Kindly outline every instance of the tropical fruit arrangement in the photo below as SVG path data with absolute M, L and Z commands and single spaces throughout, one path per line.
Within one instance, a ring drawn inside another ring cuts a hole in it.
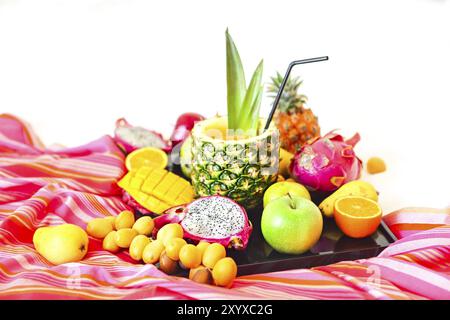
M 227 115 L 206 118 L 199 114 L 191 112 L 180 115 L 170 138 L 166 139 L 160 134 L 142 127 L 131 126 L 124 118 L 117 121 L 114 136 L 116 142 L 126 155 L 125 166 L 128 171 L 118 182 L 123 199 L 130 209 L 117 214 L 93 219 L 83 228 L 71 224 L 40 228 L 35 232 L 33 240 L 36 250 L 51 263 L 58 264 L 83 260 L 88 250 L 89 241 L 102 241 L 102 248 L 111 254 L 124 253 L 137 263 L 152 264 L 167 274 L 188 274 L 188 278 L 199 283 L 230 287 L 238 272 L 238 264 L 227 254 L 234 250 L 249 250 L 248 244 L 254 228 L 247 213 L 250 209 L 253 214 L 251 218 L 260 220 L 261 232 L 267 244 L 276 251 L 285 254 L 299 255 L 309 251 L 321 239 L 325 219 L 333 220 L 342 233 L 351 238 L 371 237 L 381 223 L 382 211 L 378 203 L 378 191 L 368 182 L 360 180 L 363 164 L 354 149 L 361 137 L 357 134 L 348 140 L 333 131 L 322 136 L 317 116 L 306 107 L 307 97 L 299 92 L 302 82 L 299 78 L 288 79 L 272 121 L 262 118 L 259 113 L 263 92 L 263 60 L 259 63 L 250 80 L 246 82 L 243 66 L 236 46 L 227 30 L 226 35 L 227 77 Z M 387 170 L 382 158 L 374 157 L 367 162 L 367 170 L 371 175 Z M 282 90 L 283 77 L 278 72 L 267 89 L 273 98 Z M 316 204 L 311 199 L 318 193 L 326 196 Z M 175 174 L 172 169 L 179 165 L 181 174 Z

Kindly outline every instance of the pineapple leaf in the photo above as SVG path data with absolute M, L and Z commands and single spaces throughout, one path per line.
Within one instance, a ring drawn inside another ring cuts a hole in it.
M 255 130 L 255 135 L 257 134 L 259 119 L 260 108 L 262 99 L 263 91 L 263 87 L 262 84 L 259 88 L 258 93 L 254 102 L 252 106 L 251 113 L 250 112 L 251 118 L 252 130 Z
M 262 79 L 263 67 L 263 60 L 261 60 L 254 72 L 240 110 L 240 117 L 238 120 L 238 125 L 239 129 L 246 130 L 253 129 L 255 126 L 254 122 L 256 117 L 256 122 L 258 121 L 259 113 L 259 106 L 254 104 L 258 102 L 260 92 Z
M 279 102 L 278 109 L 282 112 L 288 112 L 289 110 L 293 110 L 307 102 L 307 98 L 305 95 L 298 93 L 298 91 L 303 82 L 299 77 L 289 77 L 287 81 L 286 85 L 281 95 L 281 98 Z M 272 81 L 269 85 L 267 91 L 269 93 L 269 97 L 275 99 L 277 95 L 281 85 L 283 81 L 283 77 L 278 71 L 275 76 L 270 78 Z
M 244 120 L 248 125 L 248 129 L 247 127 L 246 132 L 249 136 L 252 136 L 257 135 L 259 120 L 259 116 L 260 108 L 263 92 L 263 86 L 261 85 L 257 90 L 257 94 L 249 112 Z
M 241 110 L 240 111 L 246 92 L 246 85 L 245 76 L 241 60 L 237 49 L 227 29 L 226 32 L 226 55 L 227 77 L 227 102 L 228 124 L 228 128 L 234 130 L 238 129 L 238 124 L 240 116 Z

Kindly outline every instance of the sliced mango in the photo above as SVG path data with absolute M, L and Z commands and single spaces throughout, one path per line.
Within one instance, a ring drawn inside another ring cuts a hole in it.
M 141 205 L 148 210 L 160 215 L 168 208 L 193 201 L 194 197 L 194 191 L 190 183 L 184 179 L 164 169 L 148 167 L 140 167 L 139 169 L 130 171 L 117 184 L 126 191 Z

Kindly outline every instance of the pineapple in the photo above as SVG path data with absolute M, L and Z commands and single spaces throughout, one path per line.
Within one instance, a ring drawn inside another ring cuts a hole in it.
M 311 139 L 320 136 L 320 128 L 318 123 L 318 119 L 311 110 L 304 107 L 307 100 L 307 96 L 297 93 L 302 81 L 298 78 L 289 78 L 284 89 L 277 109 L 274 115 L 274 121 L 280 132 L 281 147 L 290 152 L 294 153 L 299 150 L 301 146 Z M 273 93 L 275 97 L 281 85 L 283 78 L 278 72 L 276 77 L 272 77 L 272 82 L 268 88 L 268 92 Z
M 227 30 L 226 35 L 227 63 L 227 92 L 228 112 L 227 117 L 216 117 L 196 123 L 192 131 L 192 144 L 191 148 L 192 164 L 191 181 L 197 196 L 221 195 L 231 198 L 247 208 L 253 208 L 261 202 L 264 191 L 271 184 L 277 180 L 279 160 L 279 133 L 274 124 L 264 131 L 264 120 L 259 117 L 259 112 L 263 90 L 262 79 L 263 61 L 260 62 L 247 86 L 241 61 L 237 49 Z
M 198 196 L 220 195 L 229 197 L 247 208 L 252 208 L 258 205 L 266 188 L 278 179 L 279 140 L 278 130 L 273 125 L 262 134 L 244 139 L 237 139 L 233 137 L 226 139 L 212 138 L 208 131 L 212 129 L 222 131 L 226 126 L 227 117 L 217 117 L 197 123 L 192 132 L 192 155 L 193 163 L 191 177 L 195 192 Z M 259 127 L 263 126 L 262 120 Z

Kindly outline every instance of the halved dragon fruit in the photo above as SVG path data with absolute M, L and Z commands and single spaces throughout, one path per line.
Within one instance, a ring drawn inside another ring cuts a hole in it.
M 197 242 L 204 240 L 211 243 L 214 242 L 219 243 L 227 247 L 231 247 L 240 250 L 245 249 L 252 231 L 252 226 L 248 219 L 245 209 L 231 199 L 221 196 L 209 196 L 200 198 L 188 204 L 174 207 L 169 209 L 161 216 L 154 219 L 155 226 L 153 232 L 155 236 L 159 229 L 169 223 L 179 223 L 182 227 L 184 231 L 184 238 Z
M 121 118 L 116 121 L 116 126 L 114 139 L 119 146 L 122 147 L 127 154 L 137 149 L 148 147 L 153 147 L 161 149 L 167 152 L 171 152 L 171 147 L 169 143 L 164 139 L 162 135 L 156 132 L 137 126 L 133 126 L 127 122 L 124 118 Z
M 311 190 L 318 191 L 334 191 L 344 184 L 360 177 L 362 166 L 362 162 L 356 155 L 353 148 L 360 139 L 359 133 L 355 134 L 352 138 L 345 140 L 341 135 L 337 134 L 332 131 L 322 137 L 319 137 L 305 144 L 295 155 L 290 165 L 290 170 L 295 180 L 304 185 Z

